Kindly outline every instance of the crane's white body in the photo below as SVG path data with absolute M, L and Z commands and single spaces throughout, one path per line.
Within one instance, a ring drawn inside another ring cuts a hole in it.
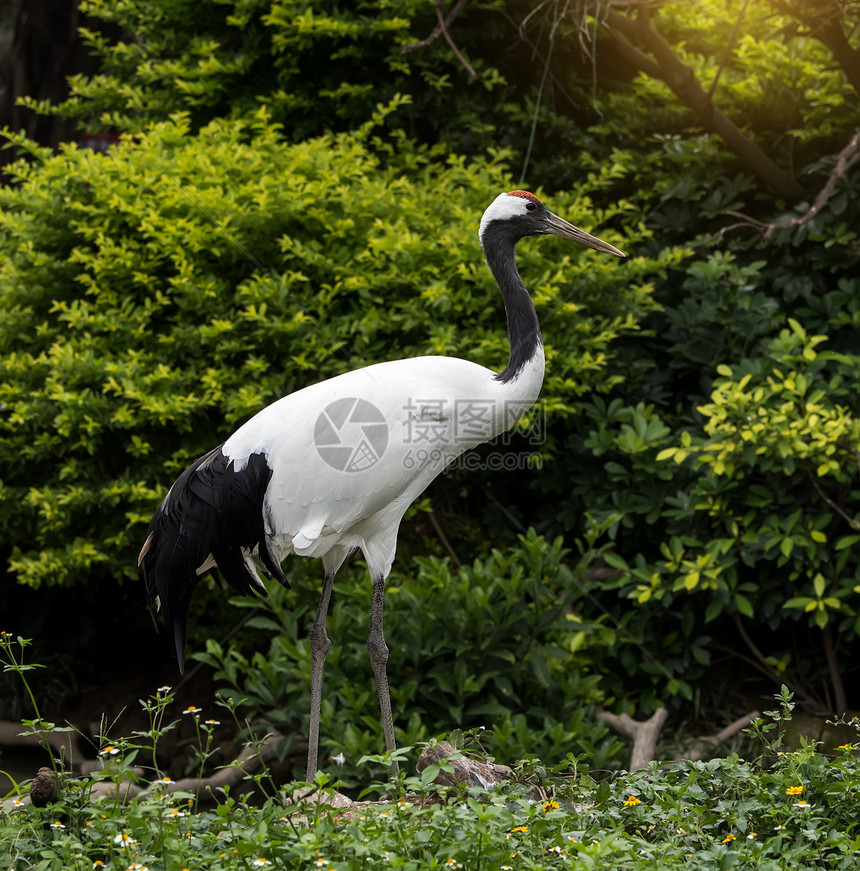
M 363 552 L 372 577 L 387 576 L 393 562 L 400 520 L 413 500 L 459 455 L 512 427 L 538 397 L 543 379 L 544 357 L 542 348 L 512 382 L 501 383 L 495 372 L 468 360 L 434 356 L 399 360 L 372 365 L 311 385 L 273 403 L 243 425 L 224 443 L 222 451 L 239 473 L 252 455 L 264 454 L 273 474 L 265 495 L 266 534 L 271 551 L 279 562 L 291 554 L 324 559 L 326 571 L 335 572 L 352 549 L 357 548 Z M 359 398 L 379 409 L 387 427 L 387 443 L 377 461 L 365 468 L 348 471 L 333 468 L 315 444 L 315 426 L 321 411 L 340 399 Z
M 383 631 L 383 587 L 393 561 L 400 522 L 409 505 L 457 456 L 512 427 L 536 400 L 543 380 L 544 356 L 538 317 L 515 265 L 515 244 L 525 236 L 554 234 L 619 257 L 623 252 L 553 215 L 532 193 L 514 191 L 500 194 L 483 214 L 479 234 L 485 256 L 504 300 L 510 345 L 508 365 L 499 374 L 461 358 L 421 357 L 368 366 L 304 388 L 264 408 L 221 445 L 196 460 L 178 478 L 152 519 L 139 561 L 150 598 L 163 612 L 182 671 L 188 608 L 200 575 L 210 570 L 238 592 L 264 591 L 257 569 L 288 583 L 280 562 L 290 554 L 322 559 L 326 575 L 311 635 L 312 671 L 307 778 L 313 779 L 317 766 L 323 667 L 330 644 L 325 624 L 335 573 L 353 548 L 363 551 L 373 583 L 368 649 L 376 683 L 387 750 L 396 748 L 386 669 L 388 654 Z

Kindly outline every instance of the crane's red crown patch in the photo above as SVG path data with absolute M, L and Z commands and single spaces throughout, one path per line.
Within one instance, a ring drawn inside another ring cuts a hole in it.
M 515 190 L 507 192 L 509 196 L 515 196 L 530 200 L 535 202 L 539 204 L 542 204 L 540 200 L 535 195 L 528 191 L 522 190 Z

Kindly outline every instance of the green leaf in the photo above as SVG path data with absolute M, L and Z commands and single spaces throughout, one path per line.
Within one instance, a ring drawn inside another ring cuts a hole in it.
M 752 604 L 748 598 L 742 594 L 736 593 L 734 596 L 734 601 L 738 611 L 742 615 L 751 619 L 754 618 L 754 610 Z
M 807 609 L 811 603 L 813 606 L 816 602 L 816 600 L 809 597 L 793 597 L 785 602 L 783 605 L 784 608 L 790 608 Z
M 826 581 L 821 573 L 817 573 L 813 580 L 813 587 L 815 594 L 819 599 L 823 596 L 826 585 Z
M 607 565 L 613 568 L 623 571 L 629 571 L 629 566 L 622 556 L 616 552 L 610 551 L 603 554 L 603 558 Z

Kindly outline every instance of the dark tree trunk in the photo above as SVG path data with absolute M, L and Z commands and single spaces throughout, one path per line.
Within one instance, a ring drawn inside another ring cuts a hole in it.
M 83 18 L 78 8 L 78 0 L 13 0 L 14 4 L 9 19 L 11 35 L 7 57 L 0 59 L 2 74 L 0 81 L 0 127 L 8 126 L 13 131 L 23 131 L 41 145 L 53 147 L 63 141 L 76 138 L 76 124 L 54 115 L 40 115 L 16 103 L 20 97 L 27 96 L 56 103 L 62 102 L 68 95 L 67 77 L 76 73 L 94 73 L 99 64 L 88 52 L 78 36 L 78 30 Z M 0 151 L 0 165 L 14 158 L 15 154 L 9 149 Z M 95 23 L 88 19 L 87 24 L 91 26 Z

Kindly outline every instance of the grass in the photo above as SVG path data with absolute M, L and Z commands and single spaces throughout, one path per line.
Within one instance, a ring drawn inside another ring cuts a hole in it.
M 776 708 L 754 722 L 749 730 L 760 752 L 755 759 L 732 757 L 646 769 L 598 781 L 583 771 L 582 761 L 571 758 L 553 770 L 531 757 L 515 766 L 515 780 L 490 791 L 442 788 L 433 782 L 439 770 L 431 766 L 416 777 L 403 772 L 396 782 L 376 782 L 364 795 L 376 799 L 346 811 L 315 804 L 289 805 L 284 800 L 299 784 L 276 785 L 265 767 L 252 776 L 259 788 L 253 799 L 221 789 L 209 807 L 198 805 L 195 791 L 174 792 L 166 779 L 142 796 L 123 803 L 117 789 L 95 798 L 94 784 L 119 787 L 134 776 L 133 765 L 155 765 L 144 779 L 148 784 L 163 776 L 157 766 L 157 740 L 173 726 L 162 716 L 171 695 L 160 692 L 144 703 L 152 728 L 103 746 L 104 769 L 86 778 L 59 771 L 58 800 L 42 809 L 24 802 L 30 783 L 18 784 L 0 810 L 0 853 L 7 869 L 146 871 L 269 869 L 467 869 L 471 871 L 571 868 L 757 868 L 761 869 L 854 868 L 860 856 L 860 774 L 854 742 L 827 754 L 808 741 L 793 752 L 782 752 L 782 733 L 794 707 L 789 692 L 782 690 Z M 26 684 L 28 668 L 22 663 L 25 640 L 2 634 L 0 644 L 5 670 L 15 672 Z M 198 724 L 200 776 L 211 744 L 205 721 Z M 53 726 L 39 717 L 24 724 L 46 738 Z M 320 774 L 317 787 L 332 792 L 337 785 Z M 414 760 L 418 748 L 398 750 L 399 759 Z M 376 766 L 390 759 L 371 756 L 359 763 Z M 530 798 L 535 785 L 543 787 L 545 798 Z

